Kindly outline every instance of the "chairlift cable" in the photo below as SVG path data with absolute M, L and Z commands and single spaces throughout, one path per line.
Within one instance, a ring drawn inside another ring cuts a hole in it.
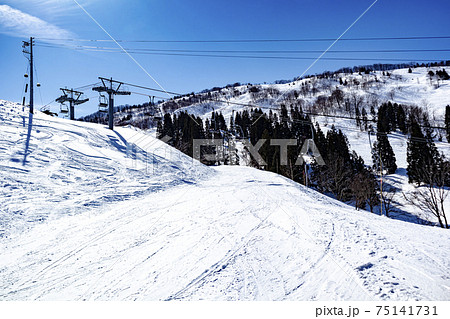
M 335 41 L 335 38 L 304 38 L 300 39 L 231 39 L 203 40 L 199 39 L 195 40 L 145 40 L 141 39 L 137 40 L 124 40 L 126 39 L 115 40 L 118 42 L 143 43 L 253 43 L 276 42 L 274 43 L 283 42 L 324 42 Z M 410 36 L 408 37 L 367 37 L 345 38 L 340 39 L 340 41 L 385 41 L 408 40 L 427 40 L 446 39 L 450 39 L 450 36 Z M 86 39 L 64 38 L 49 38 L 41 37 L 36 40 L 53 41 L 87 42 L 113 42 L 113 40 L 107 39 Z

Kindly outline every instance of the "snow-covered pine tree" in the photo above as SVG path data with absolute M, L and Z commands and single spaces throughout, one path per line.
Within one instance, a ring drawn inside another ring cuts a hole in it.
M 379 132 L 389 133 L 396 128 L 396 116 L 395 112 L 394 107 L 391 102 L 387 102 L 389 103 L 384 103 L 380 106 L 378 111 L 377 128 Z
M 406 114 L 404 109 L 402 105 L 399 105 L 395 104 L 396 117 L 397 127 L 403 134 L 406 134 L 407 133 L 406 122 Z
M 424 177 L 436 171 L 438 166 L 442 160 L 441 156 L 438 151 L 434 143 L 431 133 L 432 132 L 430 128 L 428 128 L 425 136 L 423 133 L 418 122 L 413 115 L 410 118 L 410 136 L 408 141 L 407 154 L 407 161 L 408 165 L 407 167 L 409 183 L 415 183 L 420 184 L 430 182 Z M 424 118 L 424 122 L 429 124 L 426 118 Z
M 378 132 L 377 135 L 377 140 L 374 144 L 372 151 L 373 167 L 375 171 L 379 172 L 381 169 L 380 164 L 382 165 L 382 169 L 388 174 L 393 174 L 397 170 L 396 159 L 395 155 L 388 139 L 387 134 Z M 379 161 L 381 157 L 381 162 Z
M 411 116 L 410 123 L 410 135 L 407 146 L 407 169 L 408 179 L 409 183 L 416 183 L 420 184 L 421 180 L 420 175 L 420 169 L 424 166 L 423 155 L 424 152 L 427 153 L 424 141 L 424 136 L 419 125 L 415 119 Z
M 394 105 L 390 102 L 383 104 L 378 111 L 377 132 L 377 140 L 372 150 L 373 166 L 374 170 L 379 171 L 382 169 L 388 174 L 394 174 L 397 168 L 395 155 L 389 142 L 387 134 L 396 128 L 396 124 L 395 115 L 398 105 Z

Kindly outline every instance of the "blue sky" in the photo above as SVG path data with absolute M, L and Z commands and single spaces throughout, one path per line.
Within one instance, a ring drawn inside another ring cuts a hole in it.
M 115 39 L 132 40 L 187 40 L 336 38 L 354 22 L 375 0 L 363 0 L 235 1 L 137 0 L 133 1 L 77 0 Z M 35 35 L 39 44 L 45 44 L 44 38 L 108 39 L 107 35 L 71 0 L 16 0 L 0 2 L 0 69 L 3 74 L 0 78 L 0 99 L 22 101 L 26 61 L 21 52 L 22 39 Z M 249 83 L 272 82 L 279 79 L 290 79 L 303 73 L 313 61 L 305 60 L 249 59 L 131 54 L 166 90 L 184 93 L 236 82 Z M 157 84 L 125 54 L 105 52 L 80 51 L 56 48 L 35 47 L 35 56 L 37 73 L 41 87 L 36 93 L 36 105 L 46 104 L 58 97 L 60 87 L 78 87 L 96 82 L 98 76 L 112 77 L 119 80 L 157 88 Z M 375 37 L 449 36 L 450 24 L 448 16 L 450 5 L 446 0 L 420 1 L 416 0 L 379 0 L 348 32 L 343 38 Z M 195 50 L 325 50 L 331 42 L 209 43 L 122 43 L 125 48 Z M 338 42 L 332 50 L 440 49 L 450 49 L 450 39 L 419 41 L 376 41 Z M 450 52 L 429 52 L 409 53 L 361 53 L 357 54 L 329 53 L 324 57 L 393 58 L 409 60 L 426 59 L 450 59 Z M 312 74 L 347 66 L 370 64 L 376 61 L 333 61 L 321 60 L 307 73 Z M 77 116 L 88 114 L 96 110 L 96 92 L 86 91 L 93 100 L 77 108 Z M 132 95 L 125 97 L 117 97 L 116 104 L 133 104 L 147 101 L 146 96 Z M 320 53 L 296 54 L 277 52 L 276 56 L 318 57 Z M 81 45 L 104 45 L 115 47 L 114 43 L 93 44 L 80 41 Z M 56 111 L 58 107 L 55 102 L 51 108 Z

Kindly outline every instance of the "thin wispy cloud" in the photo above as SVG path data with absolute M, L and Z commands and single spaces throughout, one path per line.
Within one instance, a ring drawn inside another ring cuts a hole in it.
M 0 33 L 17 37 L 29 37 L 31 36 L 45 38 L 73 38 L 74 34 L 67 30 L 45 21 L 41 19 L 6 5 L 0 5 Z
M 80 10 L 72 0 L 5 0 L 2 2 L 20 10 L 25 10 L 29 12 L 36 12 L 36 14 L 42 17 L 53 19 L 66 16 L 69 16 L 76 12 Z M 91 1 L 89 0 L 84 0 L 83 3 L 87 6 Z

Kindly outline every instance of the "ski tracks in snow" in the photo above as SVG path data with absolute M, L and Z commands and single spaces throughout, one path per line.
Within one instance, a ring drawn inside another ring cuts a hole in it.
M 192 160 L 177 151 L 170 159 L 167 155 L 168 146 L 131 129 L 120 128 L 116 135 L 96 125 L 43 118 L 37 115 L 39 128 L 35 125 L 26 166 L 7 159 L 0 181 L 4 187 L 2 230 L 6 235 L 0 246 L 0 299 L 11 300 L 37 299 L 92 300 L 307 300 L 448 299 L 450 283 L 449 275 L 448 231 L 396 221 L 359 211 L 326 197 L 278 175 L 245 167 L 217 167 L 213 169 L 193 164 Z M 138 167 L 123 171 L 122 160 L 129 159 L 127 143 L 137 142 L 135 164 L 145 166 L 139 157 L 147 158 L 147 151 L 158 165 L 151 173 L 143 174 Z M 0 142 L 0 148 L 14 154 L 26 140 L 9 125 L 0 127 L 9 138 Z M 21 222 L 33 226 L 22 232 Z M 17 125 L 21 124 L 19 115 L 15 115 Z M 30 222 L 42 217 L 40 223 Z M 12 148 L 10 141 L 18 141 Z M 37 141 L 42 147 L 35 148 Z

